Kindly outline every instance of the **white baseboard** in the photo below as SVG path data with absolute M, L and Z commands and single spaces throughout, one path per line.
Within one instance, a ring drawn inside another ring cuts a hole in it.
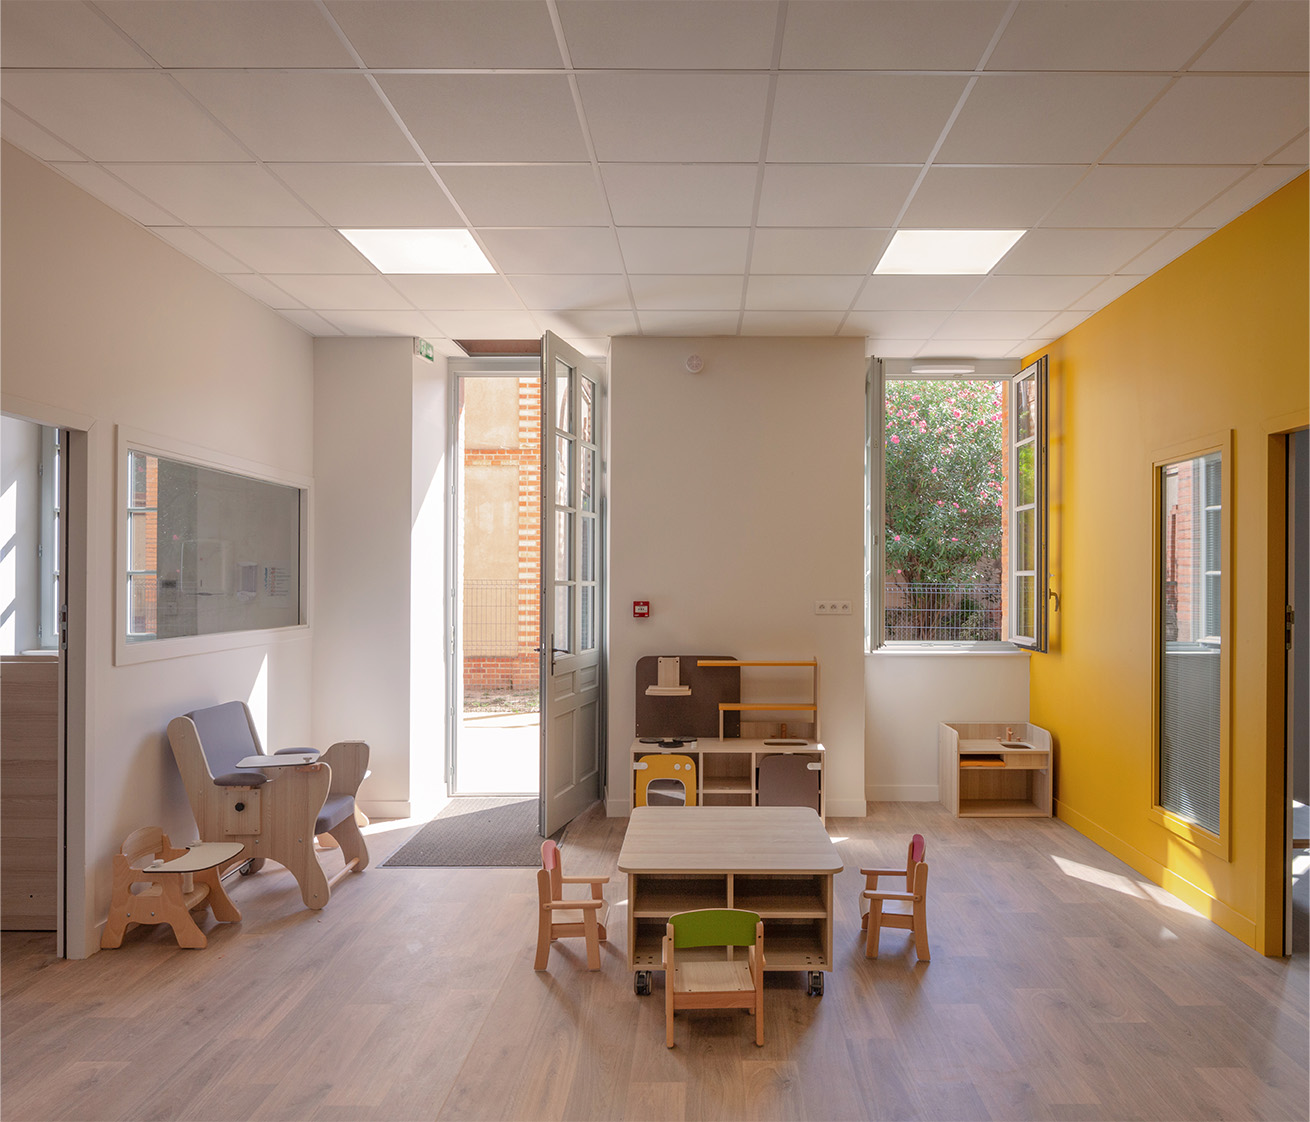
M 825 809 L 827 818 L 842 817 L 851 817 L 862 818 L 867 816 L 867 802 L 862 799 L 845 798 L 839 799 L 828 798 L 826 802 Z
M 370 820 L 381 819 L 405 819 L 411 817 L 411 803 L 407 800 L 359 800 L 358 806 Z
M 878 785 L 866 787 L 866 797 L 869 802 L 940 802 L 939 787 L 935 784 L 907 785 Z
M 630 800 L 624 799 L 611 799 L 607 798 L 604 803 L 605 807 L 605 813 L 607 818 L 625 817 L 630 817 L 632 808 Z

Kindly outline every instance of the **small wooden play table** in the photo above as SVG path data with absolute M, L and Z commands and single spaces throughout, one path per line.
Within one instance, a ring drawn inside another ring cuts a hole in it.
M 617 865 L 628 877 L 628 949 L 637 994 L 650 994 L 652 971 L 663 968 L 661 942 L 670 914 L 702 908 L 738 908 L 758 913 L 764 921 L 765 970 L 805 970 L 808 991 L 813 997 L 823 993 L 823 974 L 833 968 L 833 878 L 844 866 L 817 813 L 805 807 L 645 807 L 633 809 Z

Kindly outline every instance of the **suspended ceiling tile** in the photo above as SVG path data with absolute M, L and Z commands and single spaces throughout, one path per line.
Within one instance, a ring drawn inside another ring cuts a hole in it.
M 181 218 L 161 207 L 106 171 L 98 164 L 80 162 L 70 164 L 58 163 L 51 165 L 67 178 L 87 192 L 118 212 L 144 225 L 178 225 Z
M 1069 190 L 1088 169 L 1077 164 L 1021 167 L 966 167 L 934 166 L 928 170 L 902 220 L 901 226 L 923 228 L 1028 228 L 1034 226 Z
M 413 311 L 411 304 L 383 276 L 354 274 L 338 275 L 311 274 L 299 275 L 269 274 L 267 279 L 307 306 L 326 312 L 337 310 L 374 310 Z
M 1218 167 L 1142 167 L 1101 165 L 1094 168 L 1044 220 L 1043 225 L 1053 227 L 1173 227 L 1235 182 L 1246 169 Z
M 893 358 L 909 358 L 916 357 L 923 345 L 922 338 L 906 339 L 896 339 L 877 337 L 869 337 L 866 347 L 866 357 Z
M 608 226 L 609 216 L 591 166 L 586 164 L 532 166 L 490 166 L 440 167 L 439 173 L 461 210 L 475 226 L 518 227 Z
M 9 72 L 3 75 L 3 95 L 6 101 L 64 142 L 94 160 L 138 161 L 245 160 L 250 155 L 165 75 L 152 72 Z
M 858 310 L 954 310 L 976 289 L 983 278 L 976 276 L 869 276 L 854 305 Z
M 1088 313 L 1084 311 L 1063 311 L 1052 317 L 1047 323 L 1043 325 L 1037 337 L 1047 342 L 1063 335 L 1074 329 L 1086 320 Z M 1029 340 L 1030 346 L 1034 340 Z
M 1107 163 L 1191 163 L 1195 164 L 1258 163 L 1283 148 L 1310 124 L 1307 81 L 1304 77 L 1207 75 L 1181 77 L 1108 154 Z
M 150 59 L 128 41 L 95 9 L 86 4 L 52 3 L 47 0 L 6 0 L 0 7 L 0 63 L 3 67 L 60 68 L 150 68 Z
M 225 272 L 224 279 L 228 281 L 257 300 L 276 310 L 301 309 L 304 305 L 261 274 L 249 273 L 235 273 Z
M 199 231 L 254 271 L 266 274 L 326 273 L 376 273 L 374 267 L 336 231 L 322 228 L 232 227 L 206 227 Z
M 184 4 L 159 3 L 154 0 L 114 0 L 99 9 L 164 68 L 227 67 L 352 67 L 353 60 L 313 3 L 233 3 L 222 0 L 191 0 Z
M 443 334 L 452 339 L 523 339 L 541 337 L 542 329 L 533 315 L 525 311 L 512 311 L 452 310 L 443 308 L 429 312 L 429 317 Z
M 916 353 L 915 357 L 942 359 L 955 357 L 980 359 L 1009 357 L 1019 349 L 1020 339 L 956 338 L 943 338 L 939 335 L 925 342 Z
M 1310 160 L 1310 132 L 1305 132 L 1271 157 L 1269 163 L 1292 165 L 1303 171 Z
M 531 310 L 563 311 L 568 310 L 605 310 L 629 308 L 632 304 L 622 275 L 536 275 L 508 277 L 509 281 L 525 306 Z
M 750 267 L 752 274 L 814 274 L 818 273 L 864 276 L 880 257 L 891 235 L 888 229 L 814 228 L 760 228 L 755 231 Z
M 499 0 L 495 4 L 479 0 L 456 0 L 452 2 L 414 2 L 407 0 L 329 0 L 326 7 L 368 67 L 441 69 L 450 68 L 560 68 L 561 60 L 547 5 L 541 0 Z
M 535 315 L 541 327 L 568 339 L 572 336 L 595 337 L 630 334 L 636 331 L 636 316 L 631 310 L 599 310 L 570 309 L 559 311 L 536 311 Z
M 1213 232 L 1208 229 L 1186 229 L 1171 231 L 1144 252 L 1131 260 L 1118 271 L 1120 274 L 1144 276 L 1156 272 L 1198 244 Z
M 320 226 L 320 220 L 297 200 L 288 190 L 263 168 L 253 163 L 227 164 L 107 164 L 103 167 L 161 207 L 193 226 Z
M 1228 223 L 1279 189 L 1300 173 L 1303 169 L 1283 166 L 1268 166 L 1255 169 L 1212 202 L 1184 222 L 1185 227 L 1216 229 Z
M 1126 75 L 1027 74 L 1019 75 L 983 75 L 975 85 L 935 159 L 937 163 L 1035 163 L 1084 164 L 1094 162 L 1108 149 L 1167 83 L 1164 76 Z
M 878 338 L 906 339 L 913 338 L 920 340 L 927 338 L 944 323 L 949 313 L 943 310 L 931 311 L 857 311 L 850 312 L 846 322 L 846 327 L 862 330 L 866 335 Z
M 1304 0 L 1257 0 L 1241 12 L 1191 68 L 1196 71 L 1305 71 L 1310 54 L 1310 32 Z
M 196 231 L 186 226 L 151 226 L 151 232 L 212 271 L 224 274 L 241 273 L 261 284 L 266 284 L 260 276 L 246 272 L 248 267 L 215 245 Z M 251 292 L 257 299 L 276 307 L 261 295 Z M 291 301 L 280 306 L 294 307 L 299 305 L 299 301 Z
M 1047 276 L 988 276 L 961 306 L 966 310 L 991 311 L 1043 311 L 1051 313 L 1062 310 L 1103 280 L 1104 275 L 1089 275 Z
M 762 226 L 798 227 L 809 226 L 834 227 L 889 227 L 894 224 L 918 175 L 918 168 L 844 165 L 769 164 L 765 167 L 757 222 Z
M 741 276 L 671 275 L 638 275 L 630 278 L 635 303 L 639 310 L 727 310 L 740 308 L 743 284 Z
M 613 229 L 606 227 L 551 227 L 515 229 L 481 228 L 478 232 L 500 271 L 509 274 L 587 274 L 622 273 L 623 263 Z
M 364 76 L 350 73 L 192 71 L 179 74 L 177 79 L 260 159 L 272 161 L 413 161 L 416 154 Z
M 848 308 L 858 289 L 862 278 L 854 276 L 833 276 L 751 275 L 747 282 L 745 306 L 748 310 L 776 310 L 799 311 L 814 310 L 843 311 Z
M 630 273 L 674 274 L 678 273 L 707 274 L 743 273 L 745 269 L 750 232 L 746 227 L 718 228 L 623 227 L 617 231 L 626 270 Z
M 572 65 L 579 70 L 598 69 L 767 70 L 771 66 L 778 11 L 777 3 L 754 0 L 719 0 L 711 4 L 678 0 L 597 4 L 590 0 L 563 0 L 557 6 Z
M 1 105 L 0 110 L 0 136 L 38 159 L 48 162 L 62 161 L 77 162 L 83 159 L 82 155 L 50 134 L 47 130 L 36 124 L 8 105 Z
M 1051 318 L 1051 311 L 955 311 L 933 335 L 937 340 L 984 339 L 1009 339 L 1013 342 L 1029 336 Z
M 687 310 L 643 310 L 638 315 L 640 331 L 642 335 L 692 336 L 737 335 L 738 315 L 737 311 L 708 312 Z
M 425 315 L 415 311 L 368 309 L 353 309 L 349 310 L 328 310 L 323 313 L 324 317 L 346 335 L 355 336 L 412 336 L 423 337 L 432 332 L 434 325 Z
M 1143 3 L 1138 0 L 1073 0 L 1054 4 L 1046 0 L 1021 0 L 987 65 L 987 70 L 1174 71 L 1185 65 L 1238 7 L 1238 3 L 1209 0 L 1170 0 L 1164 3 Z
M 316 312 L 305 310 L 288 309 L 278 311 L 280 315 L 311 335 L 317 337 L 326 337 L 339 336 L 343 333 Z
M 833 336 L 838 332 L 845 314 L 839 311 L 800 310 L 748 311 L 743 314 L 741 331 L 744 336 Z
M 750 226 L 752 218 L 757 170 L 755 164 L 602 164 L 600 169 L 614 222 L 621 227 L 666 226 L 676 227 L 699 226 L 719 227 Z
M 1089 313 L 1098 311 L 1141 283 L 1144 277 L 1139 275 L 1118 275 L 1107 279 L 1079 299 L 1074 310 Z
M 339 228 L 398 227 L 444 228 L 464 225 L 455 209 L 425 166 L 352 163 L 273 163 L 267 168 L 328 223 Z
M 995 275 L 1016 274 L 1068 275 L 1111 274 L 1162 235 L 1165 231 L 1156 229 L 1034 229 L 1028 231 L 992 271 Z
M 603 162 L 649 161 L 658 162 L 756 162 L 761 154 L 769 78 L 762 74 L 717 74 L 697 73 L 660 74 L 627 72 L 620 74 L 584 73 L 576 78 L 597 158 Z
M 521 311 L 523 306 L 510 284 L 503 277 L 495 275 L 452 275 L 392 274 L 387 277 L 392 285 L 418 308 L 425 311 L 448 310 L 464 310 L 487 311 L 500 310 Z M 451 337 L 485 337 L 481 336 L 462 336 L 456 333 Z
M 825 73 L 814 74 L 784 73 L 778 77 L 768 144 L 769 162 L 825 162 L 888 163 L 921 162 L 930 155 L 965 87 L 965 78 L 950 76 Z
M 813 0 L 789 5 L 781 61 L 783 69 L 902 70 L 973 70 L 1006 11 L 1007 3 L 990 0 L 946 0 L 928 5 L 916 0 Z
M 540 161 L 561 162 L 588 159 L 568 79 L 561 74 L 395 74 L 378 76 L 379 84 L 427 157 L 435 163 Z

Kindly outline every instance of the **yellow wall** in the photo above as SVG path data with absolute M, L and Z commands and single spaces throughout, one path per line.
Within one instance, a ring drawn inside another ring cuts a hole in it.
M 1281 947 L 1280 851 L 1267 858 L 1266 831 L 1282 845 L 1274 789 L 1281 798 L 1282 743 L 1275 694 L 1266 689 L 1269 671 L 1282 681 L 1281 643 L 1271 643 L 1270 506 L 1278 498 L 1278 444 L 1269 434 L 1307 423 L 1307 178 L 1305 174 L 1048 347 L 1051 379 L 1052 569 L 1061 609 L 1053 615 L 1052 652 L 1031 659 L 1031 719 L 1056 734 L 1058 815 L 1148 877 L 1171 890 L 1249 945 L 1276 954 Z M 1230 661 L 1232 676 L 1230 858 L 1198 850 L 1152 818 L 1152 461 L 1160 451 L 1223 430 L 1233 432 L 1233 495 L 1224 497 L 1233 532 Z

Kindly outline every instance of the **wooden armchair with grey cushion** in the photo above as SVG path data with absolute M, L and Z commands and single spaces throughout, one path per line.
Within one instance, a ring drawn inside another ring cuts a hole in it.
M 363 741 L 337 742 L 311 764 L 263 769 L 237 768 L 242 758 L 267 755 L 261 744 L 246 704 L 236 701 L 196 710 L 169 722 L 168 737 L 203 841 L 241 841 L 245 848 L 229 864 L 252 860 L 252 872 L 268 858 L 283 865 L 297 878 L 305 905 L 316 910 L 327 904 L 332 886 L 349 872 L 364 870 L 370 858 L 355 818 L 355 795 L 368 769 L 369 747 Z M 327 833 L 339 844 L 346 865 L 329 882 L 315 854 L 314 836 Z M 276 755 L 308 750 L 286 748 Z

